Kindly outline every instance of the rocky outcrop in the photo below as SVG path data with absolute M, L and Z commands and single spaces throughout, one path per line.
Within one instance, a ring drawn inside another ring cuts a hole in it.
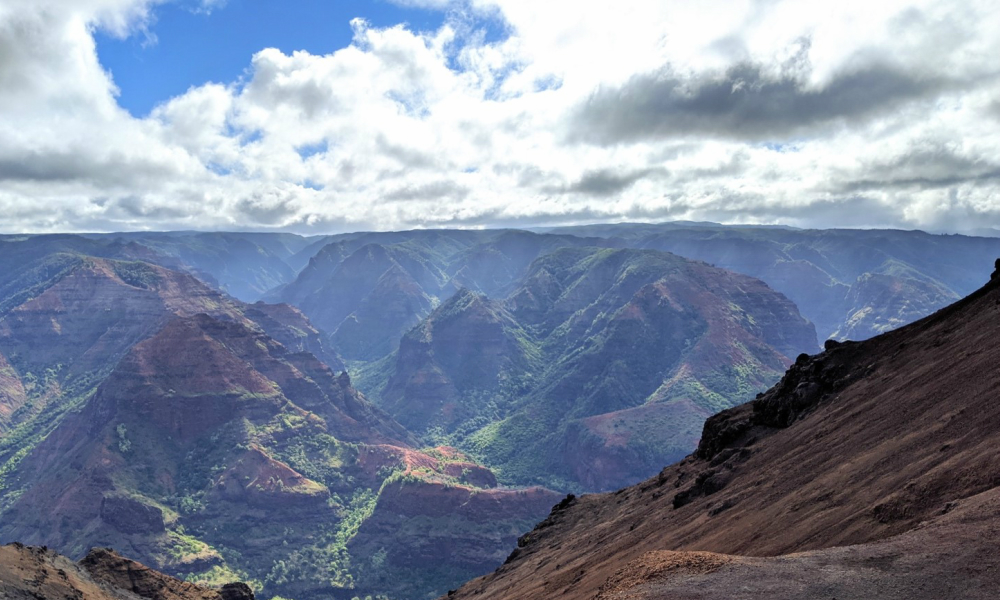
M 711 460 L 724 449 L 731 446 L 738 440 L 746 436 L 754 427 L 773 428 L 786 428 L 865 374 L 853 366 L 856 343 L 827 340 L 825 353 L 812 356 L 801 354 L 779 382 L 748 405 L 714 415 L 706 421 L 695 455 L 704 460 Z
M 201 600 L 254 600 L 253 591 L 243 583 L 228 584 L 220 591 L 208 590 L 187 582 L 180 581 L 157 572 L 137 562 L 125 558 L 110 549 L 102 548 L 94 548 L 78 563 L 94 580 L 113 589 L 122 590 L 150 600 L 196 599 Z
M 142 534 L 159 533 L 165 531 L 164 519 L 162 510 L 133 498 L 121 496 L 107 496 L 102 499 L 100 510 L 100 516 L 103 521 L 124 534 Z
M 216 485 L 216 490 L 226 499 L 232 501 L 245 502 L 251 506 L 278 510 L 292 508 L 324 507 L 331 494 L 327 487 L 305 477 L 284 463 L 269 456 L 260 447 L 254 446 L 237 459 L 233 465 L 222 475 Z
M 223 585 L 219 592 L 221 600 L 256 600 L 252 590 L 247 584 L 240 582 L 228 583 Z
M 92 600 L 132 600 L 139 598 L 150 600 L 254 600 L 254 593 L 245 583 L 228 583 L 218 590 L 212 590 L 173 578 L 148 568 L 141 564 L 124 558 L 110 549 L 93 549 L 77 564 L 47 548 L 30 547 L 19 544 L 0 546 L 0 596 L 6 600 L 42 600 L 69 599 Z

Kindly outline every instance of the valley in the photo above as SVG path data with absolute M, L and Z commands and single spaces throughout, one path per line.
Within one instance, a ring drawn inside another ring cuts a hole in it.
M 680 460 L 672 504 L 697 505 L 728 483 L 731 458 L 731 419 L 767 402 L 789 365 L 786 382 L 827 337 L 859 340 L 912 321 L 969 292 L 984 256 L 1000 255 L 1000 240 L 939 236 L 908 232 L 834 232 L 689 224 L 607 226 L 543 232 L 507 230 L 365 233 L 307 238 L 282 234 L 139 234 L 15 236 L 0 239 L 0 535 L 0 541 L 50 547 L 77 561 L 93 547 L 108 547 L 168 575 L 207 585 L 244 580 L 266 598 L 431 598 L 483 574 L 534 549 L 523 538 L 567 493 L 587 495 L 569 505 L 605 498 L 591 493 L 627 488 Z M 646 575 L 688 564 L 685 556 L 636 554 L 637 563 L 616 576 L 652 594 L 669 584 Z M 787 545 L 753 551 L 743 544 L 694 546 L 729 556 L 757 556 L 873 541 L 839 537 L 825 545 Z M 731 569 L 795 570 L 787 564 L 707 557 L 713 575 Z M 737 499 L 705 508 L 726 523 Z M 843 357 L 866 345 L 851 341 L 822 354 Z M 698 476 L 692 459 L 725 465 Z M 845 244 L 856 248 L 857 261 L 844 259 Z M 662 552 L 688 551 L 662 541 Z M 789 414 L 765 427 L 785 427 Z M 643 519 L 628 527 L 644 533 Z M 698 535 L 712 535 L 698 520 Z
M 995 600 L 1000 598 L 1000 100 L 1000 4 L 988 0 L 613 2 L 554 0 L 0 0 L 0 600 Z

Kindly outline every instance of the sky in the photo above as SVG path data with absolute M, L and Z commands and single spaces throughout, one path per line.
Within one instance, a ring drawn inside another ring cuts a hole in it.
M 247 230 L 311 233 L 441 227 L 518 227 L 625 221 L 701 220 L 817 227 L 891 227 L 955 232 L 1000 227 L 1000 4 L 993 0 L 898 0 L 822 2 L 799 0 L 621 0 L 615 3 L 560 0 L 2 0 L 0 15 L 0 231 Z

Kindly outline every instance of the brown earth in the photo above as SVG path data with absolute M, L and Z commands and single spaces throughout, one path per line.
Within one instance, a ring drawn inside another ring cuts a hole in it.
M 609 494 L 569 498 L 554 509 L 549 518 L 519 540 L 519 548 L 497 572 L 469 583 L 448 597 L 494 599 L 568 598 L 706 598 L 997 598 L 1000 587 L 995 541 L 1000 525 L 1000 405 L 995 401 L 1000 393 L 1000 279 L 996 279 L 969 297 L 917 323 L 861 343 L 831 344 L 821 355 L 800 357 L 779 384 L 753 402 L 724 412 L 707 421 L 697 452 L 641 484 Z M 727 556 L 708 573 L 692 558 L 663 552 L 709 552 Z M 665 557 L 677 568 L 658 566 Z
M 230 584 L 219 590 L 211 590 L 175 579 L 124 558 L 110 550 L 94 549 L 78 564 L 48 549 L 12 544 L 0 547 L 0 598 L 7 600 L 134 600 L 139 597 L 154 600 L 254 600 L 254 594 L 244 584 Z

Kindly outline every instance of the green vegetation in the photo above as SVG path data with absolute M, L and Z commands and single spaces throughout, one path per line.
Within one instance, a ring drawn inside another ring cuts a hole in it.
M 227 566 L 215 565 L 206 571 L 195 573 L 181 574 L 180 578 L 188 582 L 212 588 L 219 588 L 228 583 L 239 582 L 248 583 L 255 592 L 259 592 L 260 588 L 260 584 L 249 577 L 244 573 L 239 572 L 232 569 Z
M 120 423 L 116 428 L 118 436 L 118 449 L 123 454 L 127 454 L 131 448 L 131 442 L 127 436 L 127 428 L 124 423 Z
M 112 261 L 111 263 L 115 273 L 122 281 L 131 286 L 143 289 L 151 289 L 159 282 L 160 278 L 155 268 L 148 263 L 135 261 Z

